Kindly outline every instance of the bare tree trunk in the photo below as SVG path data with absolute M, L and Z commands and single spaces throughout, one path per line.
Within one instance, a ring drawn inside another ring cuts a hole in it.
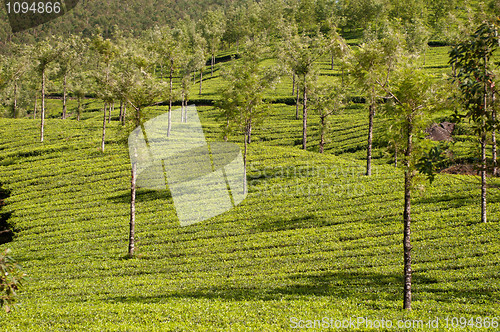
M 78 100 L 77 103 L 78 101 L 77 112 L 77 121 L 80 121 L 81 107 L 81 98 L 82 97 L 78 96 Z
M 63 106 L 62 115 L 62 119 L 65 119 L 66 117 L 67 108 L 66 104 L 67 94 L 67 75 L 65 74 L 63 78 Z
M 486 150 L 486 128 L 485 130 L 486 123 L 484 118 L 482 122 L 481 143 L 481 221 L 485 223 L 487 220 L 487 206 L 486 193 L 487 189 L 486 176 L 487 171 Z M 488 105 L 487 101 L 488 93 L 487 83 L 484 82 L 484 110 L 486 113 L 488 109 Z M 485 54 L 484 59 L 484 67 L 485 77 L 487 77 L 487 59 Z
M 250 122 L 248 126 L 248 131 L 247 140 L 248 144 L 251 144 L 252 134 L 252 122 Z
M 226 142 L 228 141 L 228 137 L 230 122 L 229 117 L 227 117 L 226 125 L 226 129 L 224 135 L 224 141 Z
M 45 118 L 44 120 L 45 114 L 45 70 L 43 70 L 42 73 L 42 81 L 41 92 L 42 96 L 41 103 L 41 134 L 40 139 L 42 143 L 44 140 L 44 128 Z
M 497 176 L 498 172 L 497 155 L 496 131 L 496 125 L 494 125 L 492 132 L 492 153 L 493 169 L 493 173 L 492 171 L 493 176 Z M 493 106 L 492 111 L 492 119 L 493 123 L 496 123 L 496 110 L 494 106 Z M 494 96 L 493 98 L 493 102 L 492 104 L 494 105 Z
M 413 127 L 412 120 L 410 118 L 408 125 L 407 147 L 405 153 L 405 157 L 404 165 L 405 163 L 404 206 L 404 237 L 403 241 L 404 257 L 404 291 L 403 308 L 407 310 L 411 310 L 412 295 L 411 292 L 412 277 L 411 258 L 411 252 L 412 248 L 411 241 L 411 191 L 413 175 L 413 172 L 410 168 L 410 159 L 412 152 Z
M 486 176 L 487 171 L 486 168 L 486 134 L 484 130 L 484 124 L 483 126 L 483 132 L 481 136 L 481 222 L 487 222 L 487 202 L 486 198 L 487 190 L 486 185 L 487 187 Z
M 184 121 L 184 103 L 185 97 L 184 93 L 182 93 L 181 100 L 181 123 L 185 122 Z
M 326 120 L 325 122 L 326 117 L 322 116 L 321 117 L 321 132 L 319 148 L 319 152 L 322 153 L 324 152 L 325 136 L 325 132 Z
M 125 125 L 126 116 L 127 104 L 128 103 L 124 102 L 123 109 L 122 121 L 122 125 Z
M 300 96 L 299 87 L 297 83 L 296 88 L 296 106 L 295 119 L 298 120 L 299 118 L 299 110 Z
M 13 113 L 13 117 L 16 118 L 18 117 L 17 111 L 17 95 L 18 85 L 17 78 L 14 83 L 14 96 Z
M 123 101 L 121 98 L 120 102 L 119 115 L 119 120 L 120 124 L 122 122 L 123 108 Z
M 332 53 L 331 58 L 331 70 L 334 70 L 334 56 Z
M 246 177 L 247 171 L 247 132 L 245 129 L 244 146 L 244 154 L 243 158 L 244 164 L 244 168 L 243 187 L 243 192 L 246 193 L 247 193 L 247 175 Z
M 129 257 L 133 257 L 135 250 L 135 213 L 136 191 L 136 173 L 137 165 L 135 160 L 132 164 L 131 177 L 131 191 L 130 212 L 129 235 L 129 240 L 128 253 Z
M 303 95 L 303 142 L 302 147 L 305 151 L 307 147 L 307 93 L 306 78 L 304 75 L 304 85 L 303 90 L 304 88 Z
M 395 146 L 394 159 L 394 164 L 397 169 L 398 166 L 398 150 L 397 146 Z
M 36 119 L 37 105 L 37 101 L 38 99 L 35 93 L 34 111 L 33 118 Z
M 172 103 L 173 95 L 172 97 L 173 91 L 173 65 L 171 65 L 170 70 L 170 77 L 169 75 L 170 83 L 169 103 L 168 116 L 167 136 L 168 137 L 170 136 L 171 126 L 171 117 Z
M 211 62 L 211 77 L 213 77 L 214 64 L 215 60 L 215 55 L 216 54 L 212 53 Z
M 203 73 L 203 69 L 201 69 L 200 72 L 200 78 L 199 91 L 199 95 L 203 94 L 202 93 L 202 89 Z
M 372 152 L 373 130 L 373 122 L 375 110 L 375 106 L 373 98 L 373 96 L 369 106 L 369 123 L 367 151 L 367 165 L 366 176 L 370 176 L 372 172 L 371 162 L 372 156 Z
M 114 110 L 114 102 L 109 104 L 108 114 L 108 118 L 107 120 L 109 124 L 111 119 L 112 107 Z
M 101 152 L 104 152 L 105 144 L 106 125 L 106 115 L 107 103 L 104 103 L 103 112 L 103 124 L 102 133 L 101 148 Z
M 292 96 L 296 95 L 295 94 L 296 78 L 296 76 L 294 72 L 292 75 Z

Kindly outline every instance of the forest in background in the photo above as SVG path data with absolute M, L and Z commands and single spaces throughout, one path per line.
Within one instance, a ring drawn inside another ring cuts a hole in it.
M 292 0 L 276 1 L 266 0 L 260 1 L 238 0 L 168 0 L 164 1 L 142 0 L 112 0 L 108 1 L 90 0 L 81 0 L 75 8 L 67 14 L 53 21 L 25 32 L 13 35 L 10 30 L 5 10 L 0 10 L 0 51 L 4 49 L 7 41 L 30 43 L 49 36 L 67 36 L 77 34 L 87 37 L 100 32 L 104 38 L 111 38 L 118 30 L 136 35 L 156 25 L 161 26 L 165 25 L 174 26 L 179 19 L 187 19 L 200 20 L 207 11 L 221 9 L 225 11 L 227 19 L 234 22 L 236 17 L 243 11 L 249 11 L 245 18 L 250 20 L 254 13 L 256 3 L 269 15 L 268 24 L 272 24 L 275 18 L 281 15 L 288 21 L 295 20 L 301 28 L 309 30 L 316 28 L 324 29 L 332 18 L 342 31 L 355 31 L 362 30 L 371 25 L 392 19 L 399 19 L 403 22 L 411 22 L 418 21 L 431 30 L 431 40 L 447 43 L 452 43 L 458 34 L 457 27 L 478 18 L 483 13 L 500 14 L 500 4 L 494 0 L 479 1 L 475 0 L 413 0 L 409 1 L 373 0 Z M 232 32 L 228 31 L 225 40 L 229 37 Z

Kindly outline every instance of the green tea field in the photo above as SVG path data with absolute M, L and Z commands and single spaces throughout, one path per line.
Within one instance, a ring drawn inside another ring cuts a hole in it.
M 105 153 L 99 151 L 101 112 L 88 112 L 82 121 L 47 119 L 45 143 L 38 143 L 39 120 L 26 119 L 0 119 L 0 171 L 2 187 L 11 191 L 2 212 L 12 213 L 9 222 L 17 232 L 14 241 L 1 246 L 10 248 L 29 276 L 19 298 L 19 306 L 10 314 L 0 313 L 0 330 L 7 331 L 276 331 L 305 327 L 308 321 L 321 320 L 365 319 L 372 322 L 357 326 L 359 330 L 385 330 L 372 321 L 385 319 L 394 322 L 391 331 L 430 330 L 419 323 L 439 319 L 437 331 L 476 330 L 469 326 L 459 330 L 460 318 L 486 320 L 500 316 L 500 200 L 500 179 L 491 179 L 488 200 L 489 223 L 479 223 L 479 184 L 477 176 L 439 174 L 431 186 L 425 182 L 413 200 L 413 309 L 410 313 L 401 311 L 402 291 L 402 171 L 389 164 L 380 149 L 372 177 L 364 176 L 363 148 L 366 123 L 364 108 L 359 107 L 334 119 L 327 154 L 321 155 L 315 151 L 314 116 L 311 121 L 311 151 L 301 151 L 293 137 L 300 141 L 301 120 L 294 120 L 294 106 L 272 105 L 269 119 L 255 130 L 253 143 L 249 145 L 248 196 L 242 204 L 223 214 L 192 226 L 179 227 L 169 191 L 139 190 L 137 196 L 137 257 L 127 258 L 130 181 L 130 164 L 125 132 L 115 120 L 109 126 Z M 214 140 L 221 139 L 216 110 L 212 107 L 198 107 L 206 136 Z M 148 117 L 162 114 L 166 108 L 156 107 L 149 110 Z M 337 330 L 353 331 L 352 326 Z M 240 143 L 239 137 L 231 137 L 232 141 Z

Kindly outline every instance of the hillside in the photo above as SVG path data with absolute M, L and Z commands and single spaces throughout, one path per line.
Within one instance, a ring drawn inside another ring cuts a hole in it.
M 290 121 L 288 129 L 279 129 L 287 115 L 293 116 L 294 106 L 274 105 L 272 118 L 256 130 L 254 142 L 250 146 L 249 195 L 241 205 L 222 215 L 189 227 L 178 227 L 169 191 L 138 191 L 137 222 L 138 258 L 126 259 L 130 189 L 128 149 L 123 139 L 127 135 L 112 121 L 105 154 L 99 151 L 101 116 L 99 112 L 88 112 L 84 121 L 49 119 L 46 125 L 46 142 L 37 143 L 38 121 L 27 119 L 0 119 L 0 173 L 4 188 L 12 191 L 3 210 L 13 213 L 9 221 L 18 230 L 14 241 L 1 247 L 10 247 L 31 277 L 21 295 L 21 306 L 11 314 L 0 314 L 0 329 L 7 331 L 86 330 L 94 331 L 195 330 L 215 331 L 284 330 L 291 328 L 291 318 L 306 319 L 365 317 L 373 319 L 419 319 L 455 317 L 499 316 L 498 300 L 500 293 L 500 206 L 499 179 L 492 180 L 488 206 L 490 224 L 479 224 L 479 189 L 477 177 L 439 174 L 436 181 L 414 198 L 413 219 L 414 271 L 414 308 L 412 313 L 401 313 L 402 235 L 402 172 L 389 165 L 376 165 L 372 177 L 363 177 L 364 163 L 341 153 L 321 155 L 313 151 L 304 152 L 284 141 L 284 132 L 300 134 L 300 121 Z M 215 111 L 210 107 L 198 107 L 205 132 L 212 140 L 220 137 Z M 344 140 L 356 140 L 357 126 L 345 126 Z M 149 110 L 149 118 L 166 111 L 164 107 Z M 335 129 L 331 139 L 341 135 L 339 129 Z

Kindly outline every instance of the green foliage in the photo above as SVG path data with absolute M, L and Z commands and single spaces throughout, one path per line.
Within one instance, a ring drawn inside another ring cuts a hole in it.
M 447 159 L 447 154 L 449 146 L 446 144 L 439 144 L 434 146 L 433 146 L 420 158 L 416 164 L 416 169 L 421 173 L 425 175 L 431 184 L 435 179 L 436 173 L 446 165 Z
M 220 118 L 227 119 L 228 123 L 223 125 L 226 129 L 226 136 L 231 130 L 230 124 L 236 125 L 239 130 L 244 131 L 247 136 L 252 127 L 252 123 L 261 122 L 267 108 L 263 102 L 264 92 L 273 87 L 278 78 L 279 73 L 274 66 L 270 67 L 262 67 L 259 62 L 264 53 L 264 49 L 259 41 L 247 44 L 243 57 L 238 60 L 232 60 L 232 65 L 223 75 L 228 84 L 224 89 L 220 91 L 221 97 L 218 103 L 218 107 L 222 110 Z
M 466 113 L 461 116 L 468 118 L 478 124 L 478 133 L 490 129 L 495 125 L 492 118 L 491 107 L 488 107 L 488 94 L 496 94 L 497 88 L 493 82 L 495 80 L 493 68 L 493 54 L 499 46 L 499 31 L 498 22 L 489 23 L 485 22 L 477 28 L 474 34 L 471 35 L 469 39 L 459 44 L 450 51 L 450 62 L 458 71 L 456 78 L 461 94 L 461 100 Z M 484 125 L 480 124 L 484 121 Z
M 22 267 L 18 264 L 10 254 L 11 250 L 6 248 L 3 253 L 0 254 L 0 307 L 4 308 L 6 312 L 10 312 L 17 301 L 17 292 L 23 285 L 27 278 L 27 275 L 23 271 Z

